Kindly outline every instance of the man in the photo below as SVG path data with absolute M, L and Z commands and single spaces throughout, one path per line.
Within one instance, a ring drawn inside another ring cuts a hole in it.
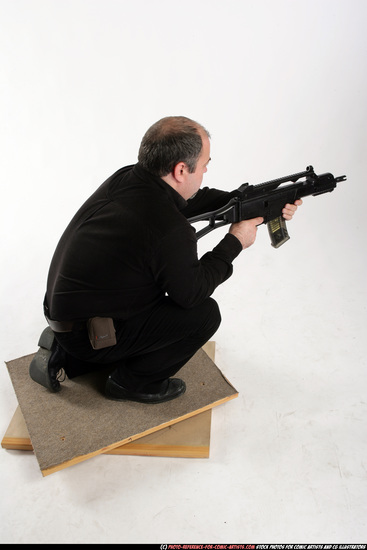
M 185 117 L 166 117 L 149 128 L 141 143 L 137 164 L 120 169 L 102 184 L 78 211 L 64 232 L 54 254 L 49 271 L 44 309 L 49 326 L 41 335 L 39 343 L 40 348 L 30 366 L 30 377 L 53 392 L 60 389 L 59 376 L 63 369 L 69 378 L 101 368 L 109 368 L 111 373 L 107 380 L 105 391 L 107 397 L 119 400 L 131 400 L 146 403 L 158 403 L 173 399 L 184 393 L 185 385 L 182 379 L 172 377 L 218 329 L 221 319 L 217 303 L 210 297 L 215 288 L 232 275 L 234 259 L 255 241 L 257 226 L 263 222 L 263 217 L 232 224 L 229 231 L 213 250 L 198 258 L 196 234 L 186 218 L 218 208 L 237 194 L 200 187 L 210 159 L 210 135 L 201 125 Z M 282 216 L 289 221 L 302 201 L 296 201 L 294 205 L 285 205 Z

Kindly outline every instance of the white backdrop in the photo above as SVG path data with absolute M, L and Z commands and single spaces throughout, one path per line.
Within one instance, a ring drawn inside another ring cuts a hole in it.
M 311 163 L 317 173 L 346 174 L 348 179 L 331 194 L 306 199 L 300 212 L 289 225 L 291 240 L 278 251 L 270 247 L 266 228 L 259 228 L 257 243 L 235 261 L 235 275 L 215 292 L 224 318 L 216 337 L 218 363 L 235 386 L 245 389 L 251 378 L 242 365 L 271 363 L 272 357 L 301 368 L 305 377 L 310 365 L 317 363 L 326 380 L 334 371 L 321 370 L 335 360 L 349 362 L 356 389 L 362 393 L 349 398 L 359 404 L 365 394 L 366 266 L 366 244 L 367 100 L 367 1 L 357 0 L 153 0 L 0 0 L 1 202 L 1 360 L 8 360 L 36 351 L 39 332 L 44 328 L 42 305 L 49 262 L 60 235 L 80 204 L 117 168 L 135 162 L 142 134 L 153 122 L 166 115 L 184 115 L 200 121 L 212 134 L 212 161 L 203 185 L 232 190 L 244 182 L 256 183 L 302 170 Z M 5 431 L 16 402 L 5 366 L 1 371 L 2 427 Z M 216 244 L 224 230 L 220 229 L 200 241 L 201 252 Z M 364 519 L 346 531 L 345 536 L 367 535 Z M 15 459 L 4 452 L 1 456 L 3 476 Z M 366 484 L 357 505 L 361 515 L 366 509 Z M 4 530 L 3 540 L 19 541 L 21 537 Z M 346 378 L 338 377 L 337 393 L 345 388 Z M 356 436 L 356 454 L 367 441 Z M 367 421 L 364 408 L 357 420 Z M 233 422 L 230 410 L 225 421 Z

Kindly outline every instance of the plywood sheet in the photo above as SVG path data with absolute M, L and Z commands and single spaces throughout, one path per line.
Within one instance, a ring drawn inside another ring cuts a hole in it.
M 169 457 L 200 458 L 209 458 L 210 448 L 211 409 L 199 414 L 140 438 L 133 442 L 122 445 L 111 450 L 107 450 L 104 454 L 146 456 Z M 22 412 L 18 406 L 12 418 L 8 428 L 1 442 L 1 446 L 6 449 L 12 450 L 33 451 L 33 447 L 31 441 Z
M 134 441 L 106 451 L 105 454 L 124 455 L 132 455 L 166 457 L 208 458 L 210 453 L 211 408 L 209 410 L 145 436 Z M 2 447 L 10 450 L 33 451 L 33 447 L 31 441 L 22 412 L 18 406 L 11 420 L 7 430 L 1 442 Z M 215 341 L 209 341 L 202 348 L 214 362 L 215 359 Z
M 103 392 L 107 374 L 99 372 L 65 381 L 60 392 L 54 394 L 32 381 L 29 376 L 28 371 L 33 354 L 7 362 L 8 369 L 42 474 L 47 475 L 97 455 L 114 449 L 201 413 L 236 397 L 237 392 L 206 353 L 201 349 L 180 371 L 178 375 L 185 380 L 187 388 L 186 393 L 177 399 L 162 404 L 148 405 L 131 402 L 117 402 L 106 399 Z
M 3 448 L 13 450 L 19 450 L 32 451 L 33 447 L 31 441 L 24 419 L 19 406 L 18 406 L 13 416 L 6 432 L 2 440 L 1 444 Z

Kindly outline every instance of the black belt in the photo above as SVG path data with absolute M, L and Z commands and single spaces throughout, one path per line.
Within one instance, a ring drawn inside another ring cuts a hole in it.
M 46 319 L 51 329 L 55 332 L 63 333 L 76 331 L 84 329 L 88 326 L 86 321 L 60 321 L 50 320 L 46 315 Z

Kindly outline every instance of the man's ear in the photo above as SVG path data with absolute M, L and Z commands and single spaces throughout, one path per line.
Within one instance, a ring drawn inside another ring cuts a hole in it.
M 188 172 L 187 166 L 184 162 L 180 162 L 174 167 L 173 171 L 173 175 L 176 180 L 180 183 L 183 183 L 187 172 Z

